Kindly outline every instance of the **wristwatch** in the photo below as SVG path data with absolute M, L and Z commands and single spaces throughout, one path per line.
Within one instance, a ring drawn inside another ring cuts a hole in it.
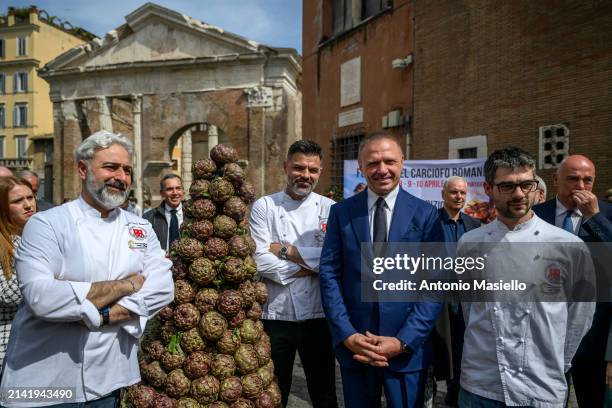
M 287 260 L 288 251 L 288 247 L 284 245 L 280 248 L 279 258 L 285 260 Z
M 409 356 L 411 356 L 413 353 L 412 349 L 405 343 L 403 341 L 398 339 L 401 345 L 401 354 Z
M 99 311 L 102 317 L 102 322 L 101 326 L 104 326 L 109 324 L 109 314 L 110 310 L 109 306 L 105 306 Z

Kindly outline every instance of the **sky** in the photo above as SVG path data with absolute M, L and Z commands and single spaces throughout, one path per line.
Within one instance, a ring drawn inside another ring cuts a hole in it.
M 154 3 L 219 27 L 225 30 L 270 46 L 295 48 L 301 54 L 302 0 L 155 0 Z M 56 16 L 62 21 L 67 20 L 74 26 L 79 26 L 99 36 L 125 23 L 125 16 L 147 2 L 142 0 L 9 0 L 0 2 L 0 14 L 5 14 L 8 6 L 23 7 L 34 5 L 47 11 L 50 16 Z

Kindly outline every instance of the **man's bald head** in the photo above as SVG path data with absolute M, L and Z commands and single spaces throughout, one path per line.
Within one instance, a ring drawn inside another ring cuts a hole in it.
M 13 175 L 12 171 L 8 168 L 3 166 L 0 166 L 0 177 L 9 177 L 13 176 Z
M 557 176 L 565 172 L 570 171 L 574 169 L 590 169 L 594 176 L 595 171 L 595 167 L 593 163 L 590 159 L 583 155 L 571 155 L 564 159 L 557 170 Z
M 575 202 L 572 198 L 573 191 L 583 190 L 592 191 L 595 179 L 595 167 L 592 161 L 585 156 L 581 155 L 571 155 L 562 161 L 554 177 L 554 181 L 557 188 L 557 196 L 566 208 L 572 209 L 576 208 Z

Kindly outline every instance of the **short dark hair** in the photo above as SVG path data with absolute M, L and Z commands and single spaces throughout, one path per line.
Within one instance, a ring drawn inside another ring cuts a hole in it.
M 182 182 L 182 178 L 176 174 L 172 173 L 164 175 L 160 181 L 160 190 L 163 190 L 164 188 L 164 183 L 165 181 L 170 179 L 177 178 Z
M 518 147 L 512 146 L 494 151 L 487 159 L 484 165 L 485 180 L 488 184 L 493 185 L 496 172 L 498 168 L 503 168 L 518 169 L 523 167 L 527 167 L 533 171 L 535 177 L 535 169 L 536 163 L 532 156 L 526 151 Z
M 403 155 L 403 149 L 401 144 L 398 138 L 386 132 L 382 131 L 377 131 L 368 134 L 362 139 L 359 145 L 358 152 L 358 157 L 360 156 L 362 151 L 365 147 L 367 145 L 372 142 L 384 139 L 390 140 L 396 143 L 400 149 Z
M 321 146 L 317 143 L 313 141 L 304 139 L 305 140 L 299 140 L 295 142 L 289 147 L 287 155 L 287 159 L 290 159 L 293 155 L 297 153 L 301 153 L 308 156 L 315 155 L 319 156 L 322 161 L 323 158 L 323 154 Z

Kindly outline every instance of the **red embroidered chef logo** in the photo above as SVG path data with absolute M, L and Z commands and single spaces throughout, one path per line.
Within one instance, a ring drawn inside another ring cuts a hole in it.
M 135 227 L 130 227 L 129 230 L 130 235 L 134 238 L 138 240 L 144 240 L 147 238 L 147 234 L 145 230 L 143 228 Z
M 553 285 L 560 284 L 561 278 L 561 269 L 558 265 L 552 264 L 547 269 L 545 278 L 548 283 Z

